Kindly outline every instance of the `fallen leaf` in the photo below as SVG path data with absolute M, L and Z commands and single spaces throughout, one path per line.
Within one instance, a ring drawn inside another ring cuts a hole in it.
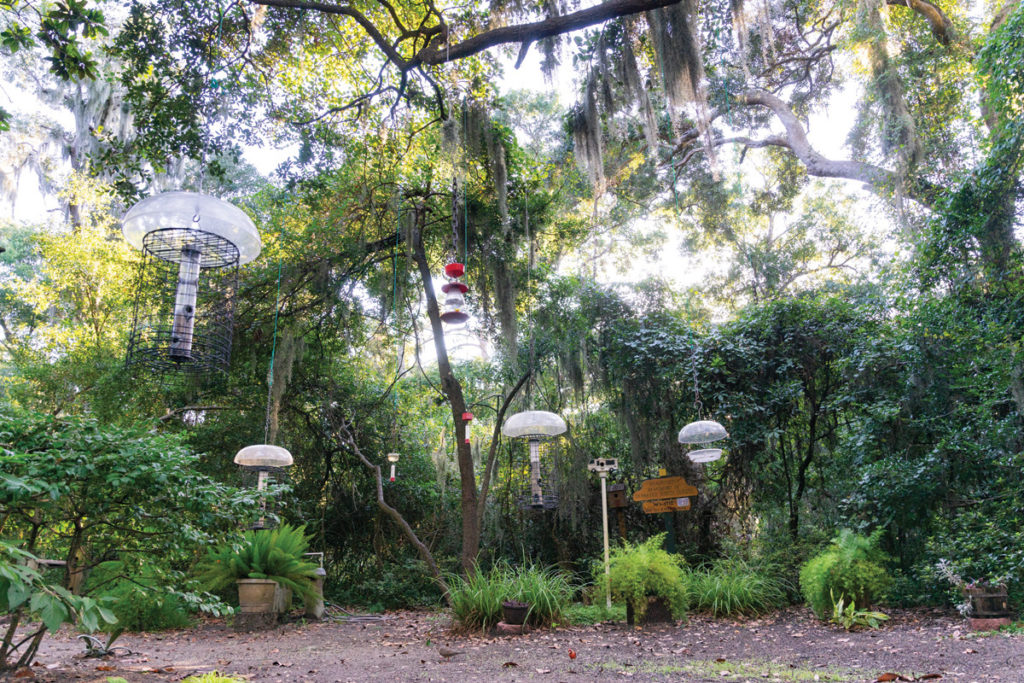
M 931 673 L 920 676 L 917 680 L 927 680 L 940 679 L 943 677 L 939 674 L 935 673 Z
M 107 665 L 100 665 L 96 667 L 97 672 L 98 671 L 113 671 L 117 668 L 116 667 Z
M 893 681 L 897 681 L 900 677 L 896 674 L 887 672 L 880 675 L 876 679 L 876 683 L 884 683 Z
M 551 673 L 551 670 L 547 669 L 541 669 L 539 668 L 535 671 L 539 674 L 547 674 Z
M 26 666 L 19 669 L 15 672 L 14 677 L 17 678 L 35 678 L 35 675 L 32 669 Z
M 568 649 L 568 655 L 570 659 L 575 660 L 577 656 L 577 654 L 572 648 Z
M 512 661 L 507 661 L 502 664 L 503 669 L 504 668 L 511 668 L 519 666 L 516 662 Z
M 726 659 L 724 658 L 716 658 L 715 662 L 722 663 L 726 662 Z

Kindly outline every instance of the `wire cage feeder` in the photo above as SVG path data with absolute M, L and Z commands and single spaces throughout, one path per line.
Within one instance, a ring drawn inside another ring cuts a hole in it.
M 558 508 L 560 483 L 559 470 L 557 466 L 557 460 L 552 454 L 546 444 L 538 444 L 540 458 L 535 460 L 524 462 L 520 460 L 516 463 L 516 470 L 522 474 L 522 481 L 516 491 L 516 505 L 522 510 L 553 510 Z
M 238 208 L 219 199 L 191 192 L 170 192 L 151 197 L 135 205 L 124 217 L 122 228 L 126 241 L 144 253 L 136 285 L 132 330 L 129 339 L 126 363 L 129 368 L 143 368 L 157 374 L 173 372 L 200 374 L 225 369 L 230 361 L 233 322 L 239 267 L 255 259 L 261 248 L 260 238 L 252 221 Z
M 535 411 L 531 410 L 511 415 L 502 427 L 502 433 L 509 438 L 526 438 L 529 444 L 529 459 L 524 472 L 526 478 L 523 490 L 518 500 L 520 507 L 536 509 L 553 509 L 558 507 L 558 494 L 557 467 L 552 457 L 541 458 L 541 442 L 558 436 L 566 431 L 566 424 L 560 416 L 546 411 Z

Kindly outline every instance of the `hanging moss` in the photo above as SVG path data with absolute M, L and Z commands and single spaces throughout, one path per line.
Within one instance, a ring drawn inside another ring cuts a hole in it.
M 584 102 L 573 111 L 571 121 L 577 163 L 587 175 L 596 195 L 600 195 L 605 190 L 605 179 L 603 169 L 603 152 L 602 129 L 595 96 L 593 79 L 588 79 L 585 91 Z
M 517 357 L 518 353 L 517 339 L 518 335 L 516 310 L 515 305 L 515 288 L 512 274 L 504 259 L 498 254 L 492 261 L 492 273 L 494 284 L 495 296 L 502 336 L 505 344 L 508 357 L 513 359 Z

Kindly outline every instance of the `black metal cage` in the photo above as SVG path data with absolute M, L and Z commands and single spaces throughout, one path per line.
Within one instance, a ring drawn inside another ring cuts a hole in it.
M 517 503 L 521 509 L 531 510 L 552 510 L 557 508 L 559 504 L 559 472 L 556 453 L 557 449 L 546 448 L 541 444 L 541 456 L 538 462 L 534 464 L 527 458 L 517 461 L 517 467 L 519 474 L 519 481 Z
M 196 374 L 226 369 L 230 360 L 233 322 L 239 263 L 239 250 L 234 244 L 220 236 L 194 228 L 164 228 L 147 233 L 143 241 L 144 258 L 140 266 L 135 295 L 132 331 L 129 340 L 126 363 L 129 368 L 142 368 L 158 374 L 174 372 Z

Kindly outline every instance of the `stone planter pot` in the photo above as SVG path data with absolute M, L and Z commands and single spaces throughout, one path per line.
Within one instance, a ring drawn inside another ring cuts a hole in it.
M 631 626 L 636 624 L 641 626 L 656 623 L 674 623 L 675 621 L 671 613 L 668 602 L 664 599 L 659 597 L 649 596 L 646 612 L 641 619 L 637 620 L 632 604 L 627 601 L 627 624 Z
M 244 614 L 267 613 L 274 613 L 275 595 L 279 587 L 277 583 L 268 579 L 238 579 L 237 583 L 239 596 L 240 612 Z
M 275 583 L 276 588 L 274 593 L 273 606 L 273 612 L 280 614 L 285 614 L 290 610 L 292 601 L 293 593 L 291 589 L 283 587 Z
M 523 625 L 527 617 L 530 607 L 529 603 L 514 601 L 507 601 L 502 604 L 502 608 L 503 622 L 510 625 Z

